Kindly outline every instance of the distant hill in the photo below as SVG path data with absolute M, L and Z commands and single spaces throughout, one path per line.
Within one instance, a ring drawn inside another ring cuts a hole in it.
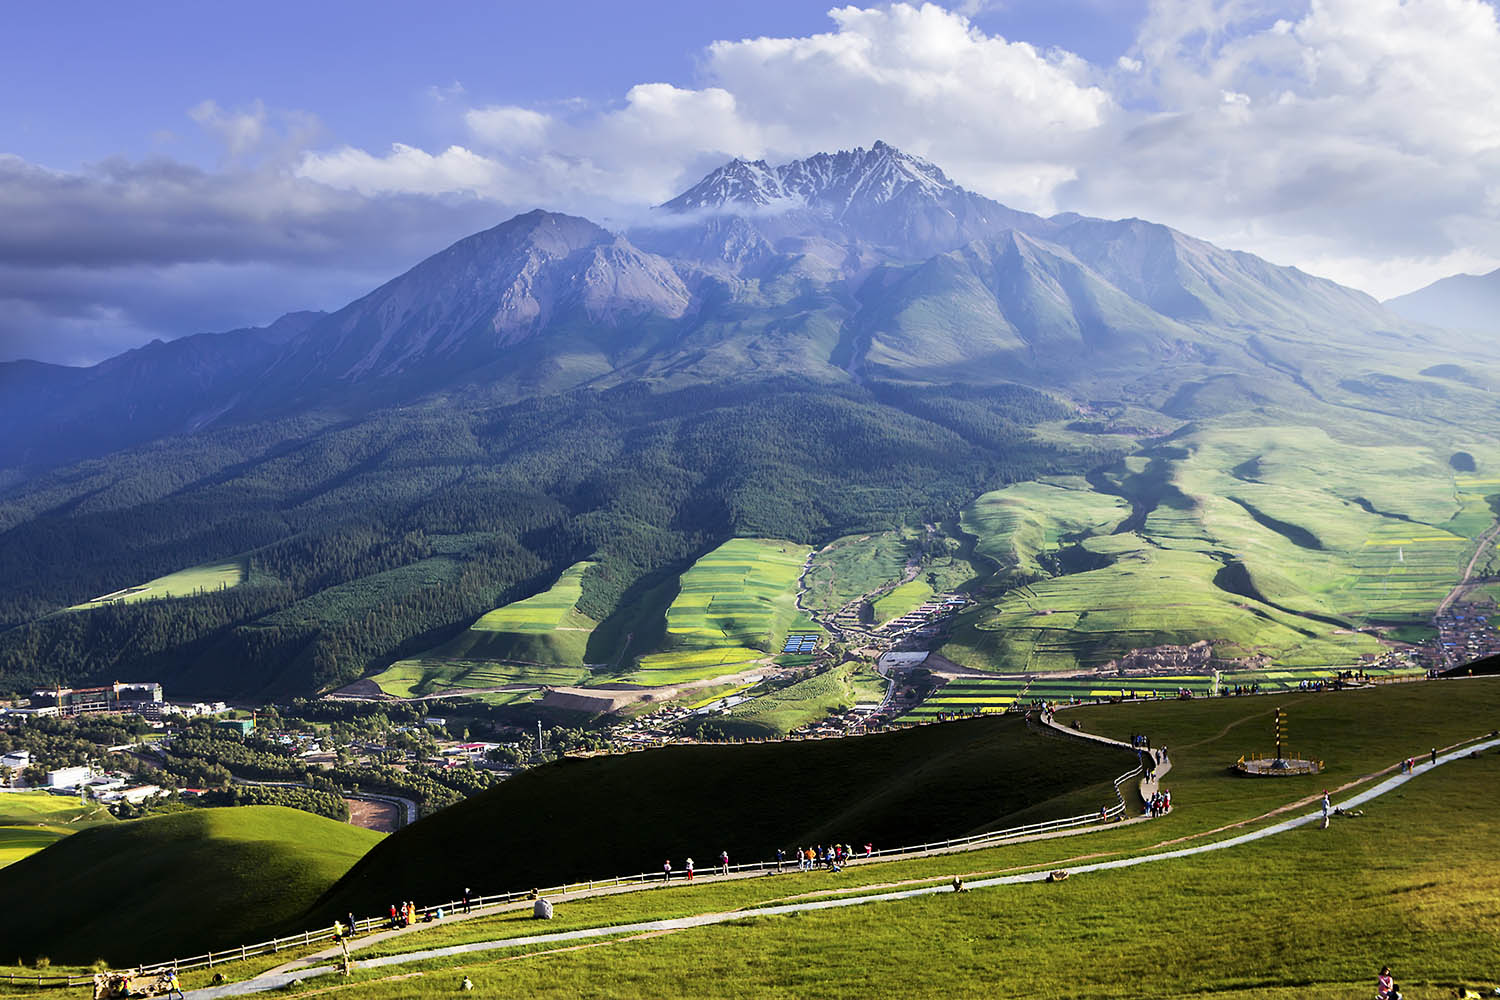
M 0 909 L 0 934 L 11 958 L 45 956 L 62 963 L 86 964 L 100 958 L 120 966 L 186 956 L 229 945 L 265 939 L 301 913 L 380 838 L 378 834 L 290 808 L 257 806 L 196 810 L 84 830 L 0 871 L 0 895 L 10 903 Z
M 212 422 L 233 407 L 252 377 L 260 373 L 288 341 L 323 317 L 321 312 L 287 313 L 269 326 L 194 335 L 167 342 L 157 340 L 85 369 L 27 361 L 0 363 L 0 421 L 8 430 L 0 439 L 0 467 L 54 466 L 132 446 L 169 435 L 189 433 Z
M 1419 290 L 1388 300 L 1385 304 L 1388 309 L 1410 320 L 1442 327 L 1500 334 L 1500 268 L 1483 275 L 1460 274 L 1441 279 Z
M 524 772 L 500 786 L 406 827 L 377 846 L 316 904 L 317 919 L 352 909 L 358 914 L 381 912 L 396 896 L 433 901 L 453 899 L 467 885 L 482 893 L 528 889 L 572 880 L 659 871 L 667 858 L 680 868 L 688 855 L 705 869 L 726 849 L 734 862 L 772 859 L 776 850 L 834 842 L 892 847 L 1094 811 L 1115 800 L 1111 779 L 1136 765 L 1134 753 L 1031 729 L 1019 716 L 981 718 L 853 739 L 718 746 L 673 747 L 639 753 L 562 761 Z

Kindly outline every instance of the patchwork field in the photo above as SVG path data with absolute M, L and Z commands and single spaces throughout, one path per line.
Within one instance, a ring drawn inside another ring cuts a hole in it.
M 576 608 L 582 592 L 582 576 L 594 564 L 580 561 L 565 571 L 549 590 L 487 613 L 456 638 L 420 656 L 398 662 L 372 678 L 385 693 L 407 698 L 450 689 L 489 688 L 514 684 L 561 685 L 578 683 L 588 676 L 585 659 L 589 638 L 598 623 Z
M 1317 428 L 1206 429 L 1129 460 L 1091 481 L 1022 484 L 986 494 L 964 512 L 963 526 L 977 535 L 976 550 L 996 559 L 1000 575 L 1032 582 L 1005 590 L 959 618 L 943 654 L 961 664 L 1008 673 L 1045 672 L 1096 667 L 1133 649 L 1209 640 L 1217 657 L 1307 670 L 1348 668 L 1383 650 L 1375 631 L 1428 622 L 1441 599 L 1460 578 L 1478 536 L 1494 522 L 1480 478 L 1456 481 L 1443 453 L 1415 446 L 1355 446 L 1336 441 Z
M 222 590 L 241 585 L 248 576 L 245 560 L 233 560 L 226 562 L 202 565 L 186 569 L 134 586 L 103 595 L 66 609 L 70 611 L 88 610 L 116 603 L 132 603 L 146 600 L 191 597 L 199 594 Z
M 1190 691 L 1196 700 L 1206 698 L 1214 693 L 1213 677 L 1200 673 L 1169 673 L 1155 676 L 1111 679 L 1038 675 L 999 678 L 963 677 L 949 682 L 918 707 L 902 715 L 902 721 L 930 721 L 942 714 L 990 714 L 1009 710 L 1014 703 L 1041 700 L 1065 703 L 1073 699 L 1085 702 L 1121 698 L 1177 698 L 1182 690 Z M 1303 682 L 1332 681 L 1337 671 L 1330 669 L 1273 669 L 1220 673 L 1218 692 L 1225 697 L 1238 686 L 1247 690 L 1258 683 L 1260 694 L 1298 691 Z M 1413 667 L 1368 668 L 1365 674 L 1377 684 L 1423 676 L 1423 670 Z
M 792 629 L 817 631 L 797 610 L 795 601 L 797 581 L 811 548 L 789 542 L 759 539 L 732 539 L 701 558 L 681 576 L 679 592 L 667 611 L 667 636 L 664 649 L 641 658 L 639 669 L 621 679 L 645 685 L 672 684 L 724 675 L 733 664 L 750 663 L 780 649 L 786 634 Z

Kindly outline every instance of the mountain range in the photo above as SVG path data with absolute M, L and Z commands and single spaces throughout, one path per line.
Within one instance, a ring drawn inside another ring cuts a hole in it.
M 925 160 L 877 141 L 871 148 L 814 156 L 780 166 L 734 159 L 658 209 L 653 224 L 618 235 L 577 217 L 534 211 L 468 237 L 332 314 L 291 313 L 267 327 L 153 343 L 84 370 L 22 361 L 0 365 L 1 413 L 11 431 L 0 445 L 0 468 L 35 470 L 210 425 L 256 420 L 317 406 L 386 404 L 459 385 L 484 384 L 525 396 L 639 378 L 693 379 L 787 370 L 826 381 L 865 377 L 1075 387 L 1148 365 L 1197 361 L 1262 377 L 1269 362 L 1245 356 L 1249 330 L 1262 341 L 1285 337 L 1358 347 L 1391 336 L 1422 340 L 1435 337 L 1363 293 L 1144 221 L 1032 216 L 967 191 Z
M 604 635 L 634 635 L 626 611 L 660 573 L 734 533 L 813 540 L 922 516 L 942 519 L 986 487 L 1047 472 L 1085 471 L 1120 441 L 1070 446 L 1034 436 L 1027 427 L 1085 409 L 1141 407 L 1177 422 L 1243 411 L 1272 422 L 1330 409 L 1402 420 L 1443 406 L 1487 412 L 1492 345 L 1412 319 L 1344 286 L 1142 220 L 1030 215 L 965 190 L 930 162 L 882 143 L 779 165 L 733 159 L 654 211 L 648 224 L 617 233 L 578 217 L 533 210 L 459 241 L 333 313 L 290 313 L 269 326 L 153 343 L 85 369 L 16 361 L 0 366 L 0 626 L 21 626 L 0 643 L 0 680 L 150 670 L 194 684 L 208 662 L 216 679 L 198 690 L 305 690 L 344 680 L 536 587 L 579 559 L 594 559 L 584 596 Z M 58 609 L 198 562 L 241 558 L 263 585 L 204 600 L 191 627 L 160 606 L 46 618 Z M 1436 355 L 1458 372 L 1427 370 Z

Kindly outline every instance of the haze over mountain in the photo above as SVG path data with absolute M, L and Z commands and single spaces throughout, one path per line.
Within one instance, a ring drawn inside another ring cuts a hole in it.
M 968 192 L 920 158 L 879 142 L 871 146 L 778 165 L 732 160 L 659 209 L 663 222 L 620 235 L 578 218 L 534 210 L 460 241 L 333 314 L 295 313 L 266 328 L 154 344 L 85 370 L 22 362 L 0 365 L 4 415 L 13 432 L 0 447 L 0 465 L 45 467 L 213 423 L 259 419 L 310 406 L 385 403 L 455 383 L 501 385 L 510 393 L 531 394 L 643 376 L 705 378 L 786 371 L 838 381 L 868 370 L 897 378 L 1073 385 L 1111 367 L 1199 357 L 1239 367 L 1247 333 L 1319 338 L 1358 346 L 1374 335 L 1418 333 L 1365 294 L 1143 221 L 1034 216 Z
M 1489 333 L 1500 333 L 1500 268 L 1483 275 L 1460 274 L 1441 279 L 1419 290 L 1388 300 L 1385 304 L 1390 310 L 1407 319 L 1436 326 Z
M 1482 368 L 1494 359 L 1488 345 L 1408 322 L 1363 293 L 1144 221 L 1032 216 L 963 190 L 931 163 L 879 143 L 780 165 L 733 160 L 661 207 L 650 225 L 616 234 L 581 218 L 535 210 L 463 239 L 332 314 L 292 314 L 268 328 L 154 344 L 85 370 L 22 362 L 0 365 L 0 415 L 12 431 L 0 445 L 0 625 L 18 625 L 0 645 L 0 677 L 58 678 L 144 671 L 202 691 L 306 690 L 343 682 L 534 590 L 579 559 L 590 559 L 582 605 L 601 626 L 595 654 L 613 663 L 644 641 L 638 617 L 650 580 L 735 533 L 813 541 L 918 517 L 940 520 L 994 484 L 1096 467 L 1118 442 L 1045 441 L 1028 429 L 1089 405 L 1145 406 L 1169 422 L 1243 413 L 1280 421 L 1336 407 L 1370 418 L 1429 419 L 1435 401 L 1474 414 L 1494 409 L 1480 382 L 1422 372 L 1436 353 Z M 201 562 L 243 559 L 251 585 L 174 608 L 152 605 L 35 620 L 62 607 Z

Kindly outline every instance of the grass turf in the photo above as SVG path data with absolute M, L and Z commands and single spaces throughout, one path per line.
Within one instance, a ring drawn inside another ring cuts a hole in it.
M 1452 762 L 1366 805 L 1364 818 L 1337 820 L 1328 832 L 1309 826 L 1228 851 L 1076 876 L 1065 883 L 1010 886 L 781 917 L 756 915 L 756 904 L 827 896 L 856 888 L 934 884 L 958 872 L 972 879 L 1010 869 L 1042 869 L 1184 846 L 1199 834 L 1317 792 L 1323 780 L 1256 781 L 1232 777 L 1223 764 L 1277 705 L 1290 706 L 1294 728 L 1330 751 L 1330 782 L 1364 775 L 1424 747 L 1478 734 L 1500 710 L 1500 679 L 1411 685 L 1283 700 L 1264 698 L 1106 706 L 1073 712 L 1089 728 L 1125 734 L 1144 728 L 1172 747 L 1175 813 L 1153 823 L 945 857 L 851 867 L 841 876 L 802 874 L 664 889 L 562 904 L 546 926 L 515 913 L 426 931 L 372 952 L 389 953 L 470 941 L 745 908 L 744 920 L 698 929 L 612 940 L 598 947 L 533 946 L 525 959 L 491 952 L 355 973 L 362 997 L 421 997 L 447 993 L 467 974 L 481 992 L 546 996 L 799 997 L 992 995 L 995 991 L 1063 997 L 1343 997 L 1369 994 L 1379 965 L 1390 963 L 1411 1000 L 1450 996 L 1458 984 L 1489 988 L 1500 953 L 1500 840 L 1487 836 L 1500 780 L 1500 754 Z M 980 724 L 967 722 L 927 728 L 954 732 Z
M 380 838 L 378 834 L 290 808 L 257 806 L 197 810 L 93 828 L 63 839 L 39 853 L 0 870 L 0 897 L 31 901 L 30 905 L 0 908 L 0 935 L 11 953 L 30 959 L 41 954 L 65 962 L 87 963 L 101 957 L 116 963 L 150 962 L 265 939 L 295 918 Z
M 364 914 L 383 909 L 391 892 L 417 899 L 451 899 L 457 885 L 495 892 L 660 869 L 664 858 L 709 860 L 725 848 L 735 860 L 770 857 L 776 848 L 829 840 L 898 844 L 959 835 L 1047 817 L 1091 812 L 1114 797 L 1110 779 L 1134 765 L 1134 753 L 1030 731 L 1018 717 L 841 740 L 668 748 L 612 757 L 568 759 L 524 772 L 500 786 L 420 821 L 381 843 L 320 903 L 319 916 L 351 909 Z M 1025 765 L 1037 754 L 1048 755 L 1050 770 L 1039 775 Z M 597 824 L 600 816 L 610 817 L 606 835 Z

